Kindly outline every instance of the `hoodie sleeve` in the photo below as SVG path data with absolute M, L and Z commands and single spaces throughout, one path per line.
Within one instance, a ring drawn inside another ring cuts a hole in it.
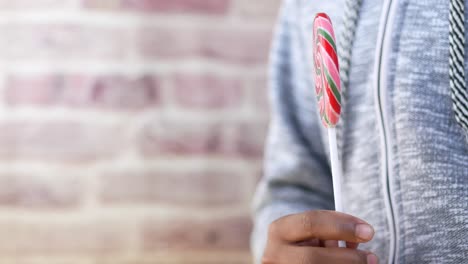
M 306 47 L 300 37 L 301 28 L 297 22 L 297 12 L 296 1 L 291 0 L 283 3 L 273 42 L 270 58 L 270 98 L 272 106 L 272 119 L 270 125 L 265 154 L 264 175 L 257 187 L 253 203 L 254 229 L 251 238 L 251 246 L 254 257 L 255 263 L 260 263 L 267 239 L 267 232 L 269 224 L 280 217 L 309 210 L 322 209 L 333 209 L 333 193 L 330 169 L 321 136 L 321 124 L 316 110 L 314 88 L 302 77 L 307 71 L 303 65 L 306 57 L 304 51 Z M 313 91 L 308 94 L 304 91 Z M 315 110 L 306 111 L 307 108 Z

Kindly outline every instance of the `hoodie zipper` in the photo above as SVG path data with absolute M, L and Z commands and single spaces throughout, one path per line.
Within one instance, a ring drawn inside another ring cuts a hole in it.
M 375 62 L 376 64 L 374 72 L 375 80 L 375 96 L 377 117 L 380 133 L 381 147 L 382 145 L 381 156 L 382 160 L 381 177 L 385 201 L 387 218 L 389 225 L 389 230 L 390 240 L 388 262 L 390 264 L 397 263 L 396 259 L 398 255 L 398 239 L 396 210 L 394 208 L 395 203 L 393 197 L 393 188 L 391 178 L 393 175 L 393 170 L 391 165 L 392 157 L 391 146 L 392 146 L 388 123 L 389 117 L 388 109 L 387 78 L 388 73 L 387 69 L 391 45 L 391 33 L 397 4 L 397 0 L 385 0 L 382 15 L 379 27 L 379 33 L 378 37 Z

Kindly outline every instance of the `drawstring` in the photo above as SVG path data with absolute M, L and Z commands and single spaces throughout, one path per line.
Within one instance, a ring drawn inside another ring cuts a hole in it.
M 450 54 L 449 64 L 450 86 L 452 102 L 456 120 L 468 135 L 468 94 L 465 77 L 465 27 L 464 0 L 450 0 L 449 32 Z M 341 108 L 343 109 L 346 102 L 346 90 L 349 84 L 349 75 L 351 63 L 352 49 L 361 6 L 363 0 L 346 0 L 343 24 L 340 36 L 338 40 L 339 44 L 340 73 L 342 93 L 342 97 Z M 337 127 L 338 147 L 342 157 L 343 149 L 343 121 L 346 116 L 346 111 L 342 111 L 341 117 L 342 121 L 338 123 Z
M 342 92 L 341 101 L 341 109 L 344 109 L 344 105 L 346 101 L 346 89 L 349 84 L 349 75 L 351 63 L 352 51 L 356 29 L 359 18 L 359 12 L 361 8 L 362 0 L 346 0 L 345 9 L 342 28 L 340 34 L 338 41 L 339 45 L 339 49 L 338 54 L 339 58 L 341 85 Z M 337 137 L 338 149 L 340 153 L 340 158 L 342 158 L 343 148 L 343 123 L 343 119 L 345 119 L 345 111 L 342 111 L 340 119 L 342 119 L 337 125 Z
M 464 0 L 450 0 L 450 14 L 449 19 L 450 23 L 449 28 L 450 56 L 449 63 L 450 67 L 449 71 L 450 77 L 450 83 L 451 95 L 455 117 L 460 126 L 468 133 L 468 99 L 466 86 L 465 73 L 465 29 Z

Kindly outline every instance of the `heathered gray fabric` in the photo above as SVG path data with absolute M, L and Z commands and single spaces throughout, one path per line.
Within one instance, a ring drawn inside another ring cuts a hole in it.
M 399 247 L 395 263 L 467 263 L 468 255 L 468 145 L 465 133 L 455 120 L 451 103 L 449 84 L 449 48 L 448 33 L 449 1 L 431 0 L 399 0 L 392 38 L 392 50 L 388 67 L 388 108 L 384 110 L 389 113 L 388 134 L 394 144 L 390 146 L 393 159 L 389 161 L 393 173 L 390 178 L 396 216 Z M 277 218 L 288 214 L 316 209 L 333 209 L 331 176 L 328 159 L 327 136 L 318 119 L 312 76 L 311 44 L 313 19 L 316 12 L 325 12 L 329 14 L 339 34 L 344 0 L 330 1 L 286 0 L 283 5 L 271 53 L 271 95 L 273 110 L 265 161 L 265 174 L 258 187 L 254 201 L 254 231 L 252 235 L 252 249 L 258 264 L 265 246 L 268 225 Z M 376 44 L 383 1 L 364 1 L 356 33 L 345 110 L 343 152 L 344 211 L 364 219 L 374 226 L 376 235 L 373 241 L 360 247 L 377 253 L 382 263 L 388 263 L 390 237 L 382 181 L 381 139 L 375 102 L 374 71 Z

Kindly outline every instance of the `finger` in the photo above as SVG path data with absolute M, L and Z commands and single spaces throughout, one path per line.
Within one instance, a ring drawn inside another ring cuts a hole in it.
M 286 216 L 277 220 L 270 225 L 270 236 L 275 236 L 285 241 L 292 242 L 296 242 L 308 240 L 313 238 L 317 238 L 321 240 L 342 240 L 352 242 L 366 242 L 372 239 L 374 232 L 373 228 L 364 221 L 350 215 L 333 211 L 309 211 L 304 213 Z
M 319 264 L 323 263 L 332 264 L 378 264 L 378 260 L 374 254 L 358 250 L 343 248 L 331 248 L 309 247 L 298 247 L 291 245 L 284 245 L 281 249 L 277 250 L 274 255 L 268 256 L 264 256 L 263 263 L 292 264 L 301 264 L 305 263 L 312 264 Z
M 346 242 L 346 247 L 352 249 L 357 249 L 359 245 L 359 243 L 350 242 Z

